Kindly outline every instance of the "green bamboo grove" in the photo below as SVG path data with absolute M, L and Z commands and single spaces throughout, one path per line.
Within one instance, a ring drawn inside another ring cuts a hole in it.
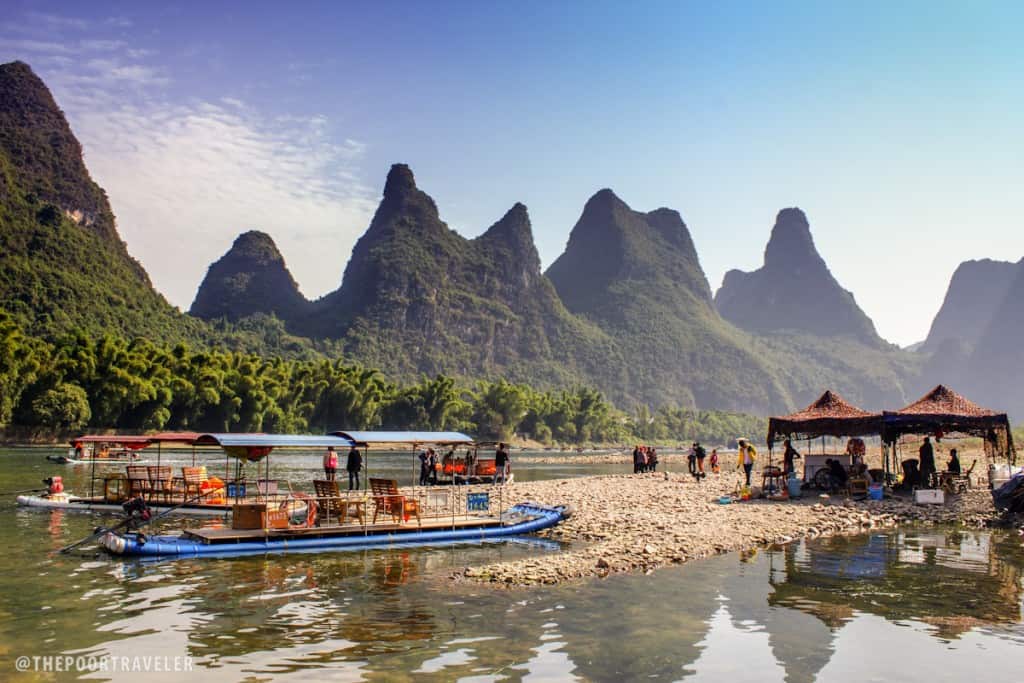
M 112 336 L 72 335 L 50 342 L 26 335 L 10 316 L 0 312 L 0 429 L 46 435 L 65 434 L 83 429 L 140 432 L 155 430 L 244 431 L 318 433 L 341 428 L 462 430 L 481 438 L 507 439 L 517 436 L 548 444 L 659 442 L 693 439 L 723 443 L 740 434 L 761 434 L 765 421 L 748 415 L 667 407 L 652 412 L 644 405 L 630 415 L 614 407 L 595 389 L 584 387 L 562 390 L 543 390 L 502 380 L 469 382 L 441 375 L 405 385 L 391 382 L 378 370 L 329 359 L 282 359 L 229 350 L 160 345 L 144 338 L 129 340 Z

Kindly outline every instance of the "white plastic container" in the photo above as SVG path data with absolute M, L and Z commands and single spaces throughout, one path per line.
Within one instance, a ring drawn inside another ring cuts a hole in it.
M 991 464 L 988 471 L 989 483 L 990 488 L 994 490 L 998 488 L 1012 477 L 1017 470 L 1021 469 L 1012 467 L 1008 464 Z
M 916 504 L 936 504 L 940 505 L 944 504 L 944 492 L 941 490 L 933 490 L 919 489 L 914 491 L 914 500 Z

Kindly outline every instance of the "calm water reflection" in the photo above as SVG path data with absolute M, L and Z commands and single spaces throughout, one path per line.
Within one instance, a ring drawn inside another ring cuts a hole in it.
M 983 671 L 986 681 L 1018 680 L 1024 645 L 1021 609 L 1024 554 L 1019 536 L 927 530 L 823 540 L 744 556 L 728 555 L 644 576 L 618 577 L 572 586 L 510 592 L 448 582 L 448 573 L 460 567 L 556 550 L 517 543 L 349 553 L 182 561 L 148 564 L 52 555 L 52 550 L 86 533 L 104 517 L 16 509 L 9 497 L 0 502 L 0 542 L 6 550 L 0 564 L 0 680 L 15 680 L 12 659 L 23 654 L 189 655 L 195 659 L 190 680 L 458 680 L 563 681 L 567 680 L 910 681 L 961 680 Z M 0 456 L 0 483 L 5 491 L 34 485 L 36 464 Z M 151 674 L 122 676 L 118 679 L 160 680 Z

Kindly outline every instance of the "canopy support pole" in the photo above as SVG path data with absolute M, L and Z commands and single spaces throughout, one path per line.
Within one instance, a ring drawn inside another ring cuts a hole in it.
M 90 498 L 94 497 L 95 478 L 96 452 L 95 444 L 92 451 L 91 467 L 90 472 Z M 83 450 L 84 453 L 84 447 Z

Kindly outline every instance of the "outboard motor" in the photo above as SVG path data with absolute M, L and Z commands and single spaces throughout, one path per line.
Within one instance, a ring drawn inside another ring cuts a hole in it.
M 63 493 L 64 489 L 61 476 L 54 476 L 41 480 L 47 487 L 47 493 L 50 495 L 59 494 Z
M 122 505 L 123 511 L 127 514 L 131 521 L 128 526 L 134 526 L 138 524 L 147 522 L 152 517 L 151 512 L 145 500 L 141 497 L 136 497 L 126 502 Z

